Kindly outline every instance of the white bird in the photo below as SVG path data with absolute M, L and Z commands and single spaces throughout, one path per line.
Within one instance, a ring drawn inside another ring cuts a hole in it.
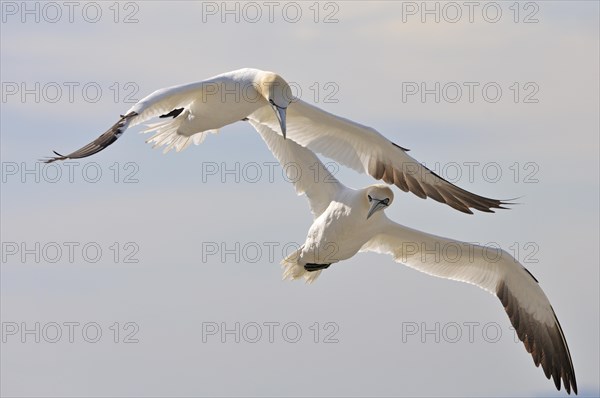
M 326 112 L 292 96 L 292 92 L 287 82 L 278 74 L 254 69 L 243 69 L 219 75 L 201 82 L 160 89 L 146 97 L 132 107 L 107 131 L 91 143 L 76 151 L 64 156 L 56 152 L 57 157 L 49 158 L 46 162 L 87 157 L 101 151 L 117 140 L 126 129 L 156 117 L 170 119 L 150 125 L 148 130 L 157 132 L 148 141 L 156 146 L 165 146 L 165 151 L 186 149 L 191 143 L 200 144 L 209 133 L 213 133 L 223 126 L 242 120 L 251 120 L 255 126 L 266 126 L 281 133 L 299 144 L 334 160 L 359 172 L 366 172 L 376 179 L 397 186 L 405 192 L 409 191 L 422 198 L 430 197 L 463 212 L 472 214 L 471 209 L 488 212 L 510 203 L 473 194 L 450 183 L 431 171 L 407 154 L 408 150 L 390 141 L 373 129 Z M 369 93 L 369 102 L 376 101 L 376 92 Z
M 295 163 L 294 171 L 300 170 L 303 177 L 294 179 L 297 192 L 307 194 L 314 219 L 303 247 L 282 261 L 284 278 L 295 279 L 302 278 L 311 283 L 331 264 L 350 258 L 360 251 L 372 251 L 391 254 L 395 260 L 423 272 L 436 276 L 474 284 L 499 297 L 514 327 L 537 366 L 541 365 L 547 377 L 552 377 L 558 390 L 562 381 L 567 391 L 578 392 L 570 354 L 561 327 L 547 298 L 532 275 L 506 252 L 500 251 L 500 257 L 490 262 L 488 248 L 429 235 L 400 225 L 388 219 L 382 211 L 394 201 L 393 191 L 386 185 L 375 185 L 359 190 L 347 188 L 331 175 L 312 151 L 318 152 L 358 171 L 363 172 L 424 198 L 429 197 L 470 214 L 470 208 L 488 212 L 507 203 L 472 194 L 446 181 L 420 164 L 406 153 L 405 149 L 391 142 L 373 129 L 328 113 L 291 96 L 289 85 L 279 75 L 254 69 L 244 69 L 217 76 L 201 82 L 158 90 L 137 103 L 107 131 L 91 143 L 68 155 L 51 158 L 46 162 L 87 157 L 111 145 L 126 129 L 156 117 L 173 119 L 149 126 L 156 134 L 147 141 L 157 146 L 166 146 L 165 153 L 174 148 L 179 151 L 194 143 L 201 143 L 208 133 L 240 120 L 247 120 L 258 131 L 281 164 Z M 446 259 L 447 250 L 460 250 L 460 258 Z
M 132 107 L 108 130 L 93 142 L 66 156 L 56 153 L 59 157 L 49 158 L 47 162 L 59 160 L 82 158 L 92 155 L 106 148 L 118 139 L 126 129 L 147 121 L 155 117 L 173 119 L 150 125 L 146 132 L 156 131 L 155 135 L 148 140 L 156 146 L 166 145 L 165 153 L 174 148 L 178 151 L 185 149 L 193 142 L 197 144 L 201 143 L 208 133 L 216 133 L 221 127 L 244 119 L 255 110 L 264 107 L 274 110 L 274 119 L 279 120 L 281 132 L 285 137 L 286 110 L 292 98 L 288 84 L 279 75 L 254 69 L 243 69 L 222 74 L 200 82 L 159 89 L 141 100 Z
M 251 120 L 251 124 L 255 127 L 282 166 L 293 163 L 294 167 L 283 167 L 290 172 L 289 178 L 294 184 L 298 194 L 306 193 L 314 218 L 303 246 L 282 261 L 284 279 L 303 279 L 310 284 L 330 265 L 350 258 L 359 252 L 368 251 L 391 254 L 395 261 L 430 275 L 470 283 L 496 295 L 502 303 L 519 337 L 533 357 L 536 366 L 541 365 L 547 378 L 552 377 L 558 391 L 561 386 L 561 378 L 567 392 L 577 391 L 574 369 L 566 340 L 558 320 L 548 299 L 532 274 L 505 251 L 490 252 L 491 248 L 460 242 L 424 233 L 398 224 L 388 218 L 383 211 L 393 203 L 394 194 L 387 185 L 373 185 L 363 189 L 356 190 L 346 187 L 330 174 L 314 153 L 290 140 L 285 140 L 270 128 Z

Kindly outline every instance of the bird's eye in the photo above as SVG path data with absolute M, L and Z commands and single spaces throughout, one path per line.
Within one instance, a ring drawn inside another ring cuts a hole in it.
M 368 197 L 369 202 L 373 201 L 372 200 L 372 198 L 369 194 Z
M 389 204 L 390 199 L 388 198 L 384 199 L 383 201 L 381 201 L 384 205 L 388 206 Z

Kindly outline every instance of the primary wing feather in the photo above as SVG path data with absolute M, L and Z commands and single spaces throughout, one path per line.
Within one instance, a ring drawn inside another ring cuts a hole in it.
M 391 254 L 397 262 L 433 276 L 470 283 L 479 287 L 497 296 L 503 305 L 518 336 L 532 356 L 536 366 L 541 365 L 547 378 L 552 378 L 556 386 L 560 391 L 561 379 L 567 392 L 573 391 L 577 394 L 577 385 L 572 360 L 562 328 L 548 299 L 535 278 L 507 252 L 490 248 L 452 240 L 428 234 L 402 226 L 385 218 L 381 231 L 362 247 L 362 251 L 370 251 Z
M 95 140 L 81 148 L 67 155 L 62 155 L 55 152 L 56 156 L 45 160 L 46 164 L 59 160 L 74 159 L 87 157 L 99 152 L 111 145 L 130 127 L 143 123 L 155 117 L 173 118 L 170 120 L 164 121 L 155 125 L 145 132 L 156 131 L 155 135 L 148 140 L 156 145 L 166 145 L 168 150 L 174 148 L 180 150 L 186 147 L 192 142 L 200 142 L 196 137 L 189 139 L 195 133 L 201 133 L 193 130 L 188 118 L 190 106 L 200 98 L 204 82 L 201 82 L 159 89 L 141 100 L 132 107 L 110 128 Z M 190 127 L 193 132 L 189 133 Z
M 374 129 L 332 114 L 298 99 L 289 105 L 287 112 L 287 137 L 314 151 L 337 161 L 359 172 L 365 172 L 375 178 L 397 186 L 405 192 L 409 191 L 422 198 L 430 197 L 439 202 L 444 203 L 462 212 L 471 214 L 473 208 L 487 213 L 510 203 L 473 194 L 449 182 L 431 171 L 407 154 L 407 150 L 387 139 Z M 250 117 L 257 122 L 267 125 L 273 129 L 277 129 L 277 121 L 273 115 L 264 109 L 259 109 Z

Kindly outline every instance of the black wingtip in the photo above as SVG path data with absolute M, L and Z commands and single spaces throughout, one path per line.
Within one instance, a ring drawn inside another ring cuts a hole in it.
M 407 148 L 405 148 L 391 141 L 389 142 L 393 143 L 391 144 L 402 150 L 405 152 L 407 152 L 411 150 Z
M 503 199 L 502 202 L 504 202 L 508 204 L 521 204 L 519 203 L 514 201 L 519 200 L 525 197 L 525 195 L 521 195 L 523 196 L 520 196 L 508 199 Z
M 465 214 L 472 215 L 474 214 L 472 210 L 468 207 L 458 206 L 454 206 L 451 204 L 449 204 L 451 207 Z
M 138 116 L 138 112 L 132 111 L 125 115 L 120 115 L 120 120 L 116 123 L 104 133 L 95 140 L 81 148 L 67 155 L 63 155 L 53 150 L 53 153 L 58 156 L 39 160 L 46 163 L 50 163 L 61 160 L 72 159 L 78 159 L 90 156 L 101 151 L 116 141 L 122 134 L 124 130 L 122 129 L 125 125 L 127 120 L 133 117 Z
M 52 152 L 56 155 L 58 156 L 54 157 L 51 157 L 43 159 L 39 159 L 40 162 L 43 162 L 47 164 L 50 163 L 60 160 L 64 160 L 68 158 L 67 157 L 53 150 Z
M 561 388 L 561 381 L 560 377 L 552 377 L 556 388 L 559 392 Z M 566 390 L 568 389 L 565 384 L 565 388 Z
M 514 202 L 524 197 L 522 196 L 520 197 L 512 198 L 510 199 L 500 200 L 498 205 L 494 207 L 494 208 L 506 210 L 511 210 L 511 208 L 509 207 L 503 207 L 506 206 L 511 206 L 520 205 L 524 204 L 520 202 Z

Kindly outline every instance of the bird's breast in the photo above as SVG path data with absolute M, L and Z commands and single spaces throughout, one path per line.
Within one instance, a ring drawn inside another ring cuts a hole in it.
M 355 255 L 369 238 L 364 236 L 363 225 L 360 224 L 358 215 L 349 206 L 333 202 L 326 211 L 317 218 L 309 230 L 303 253 L 303 260 L 308 263 L 313 263 L 322 264 L 341 261 L 349 258 Z

